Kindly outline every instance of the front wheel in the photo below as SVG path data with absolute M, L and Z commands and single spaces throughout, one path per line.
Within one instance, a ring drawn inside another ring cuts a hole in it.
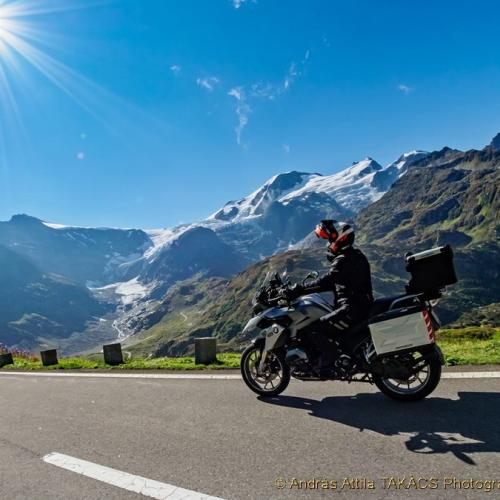
M 373 380 L 380 391 L 389 397 L 396 400 L 408 402 L 421 400 L 433 392 L 439 383 L 441 376 L 441 362 L 438 355 L 432 357 L 421 366 L 419 371 L 407 380 L 385 378 L 379 375 L 373 375 Z
M 261 359 L 262 349 L 255 345 L 251 345 L 245 349 L 242 355 L 240 367 L 243 379 L 248 387 L 254 392 L 260 395 L 269 397 L 278 395 L 286 389 L 290 381 L 290 371 L 288 366 L 285 361 L 284 356 L 281 352 L 268 352 L 264 371 L 259 373 L 258 368 Z

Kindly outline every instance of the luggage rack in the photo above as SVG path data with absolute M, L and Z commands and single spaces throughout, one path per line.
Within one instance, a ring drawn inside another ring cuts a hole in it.
M 388 310 L 389 311 L 394 309 L 394 307 L 397 303 L 406 301 L 410 299 L 416 299 L 420 301 L 422 300 L 431 302 L 431 305 L 435 305 L 446 291 L 446 287 L 442 289 L 427 292 L 423 293 L 411 294 L 400 297 L 394 300 L 389 307 Z
M 400 302 L 404 302 L 411 299 L 420 299 L 422 294 L 412 294 L 410 295 L 406 295 L 398 298 L 394 300 L 391 304 L 388 309 L 388 311 L 393 310 L 395 305 L 396 304 Z

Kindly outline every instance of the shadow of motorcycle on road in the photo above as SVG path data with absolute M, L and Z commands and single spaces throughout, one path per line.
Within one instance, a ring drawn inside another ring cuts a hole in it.
M 498 425 L 498 417 L 500 413 L 500 393 L 486 392 L 459 392 L 456 400 L 440 398 L 429 398 L 414 404 L 403 404 L 389 400 L 381 394 L 368 393 L 350 396 L 329 397 L 319 401 L 305 398 L 290 396 L 280 396 L 269 398 L 259 398 L 262 402 L 287 407 L 308 410 L 312 416 L 329 420 L 353 427 L 362 431 L 366 429 L 388 436 L 411 434 L 405 444 L 407 449 L 412 452 L 433 454 L 440 453 L 452 453 L 460 460 L 471 465 L 476 464 L 469 454 L 481 452 L 500 452 L 500 431 Z

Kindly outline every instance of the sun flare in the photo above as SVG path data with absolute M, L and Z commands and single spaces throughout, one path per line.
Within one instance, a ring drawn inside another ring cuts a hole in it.
M 0 0 L 0 172 L 6 164 L 6 150 L 14 147 L 14 143 L 30 140 L 25 133 L 25 114 L 28 108 L 31 112 L 34 106 L 40 106 L 40 112 L 47 112 L 44 101 L 36 97 L 42 94 L 41 87 L 46 86 L 63 93 L 82 110 L 93 118 L 109 132 L 115 135 L 120 135 L 130 126 L 136 131 L 138 122 L 143 124 L 147 120 L 155 127 L 163 125 L 137 107 L 103 87 L 75 69 L 78 52 L 71 52 L 73 39 L 64 28 L 65 19 L 62 15 L 57 19 L 58 23 L 54 24 L 54 16 L 70 11 L 82 11 L 103 5 L 110 0 L 30 0 Z M 27 149 L 24 145 L 17 148 L 19 150 Z M 61 26 L 60 32 L 55 26 Z
M 7 149 L 26 140 L 24 121 L 26 105 L 30 106 L 32 98 L 39 93 L 40 85 L 48 84 L 62 91 L 85 109 L 92 111 L 91 95 L 96 93 L 93 82 L 83 77 L 59 59 L 57 55 L 59 47 L 69 47 L 71 42 L 59 33 L 54 32 L 54 23 L 48 17 L 66 11 L 86 8 L 90 5 L 77 0 L 69 5 L 68 0 L 0 0 L 0 166 L 0 170 L 7 168 L 6 161 Z
M 35 94 L 40 84 L 40 80 L 35 74 L 43 75 L 46 81 L 58 88 L 89 112 L 93 112 L 95 96 L 100 92 L 98 86 L 75 71 L 56 56 L 59 47 L 68 47 L 70 42 L 60 34 L 56 33 L 46 22 L 48 16 L 70 10 L 84 9 L 90 6 L 97 6 L 100 2 L 87 3 L 76 1 L 68 5 L 67 0 L 0 0 L 0 133 L 8 129 L 12 129 L 13 123 L 22 124 L 19 107 L 16 101 L 16 95 L 30 96 Z

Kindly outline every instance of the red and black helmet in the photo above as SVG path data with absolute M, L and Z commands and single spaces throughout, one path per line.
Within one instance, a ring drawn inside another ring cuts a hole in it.
M 344 248 L 353 245 L 355 236 L 353 228 L 348 224 L 343 225 L 340 231 L 337 230 L 334 224 L 338 221 L 330 220 L 323 220 L 316 226 L 315 233 L 318 238 L 328 239 L 329 243 L 328 249 L 333 253 L 336 254 Z
M 315 227 L 315 233 L 318 238 L 327 239 L 331 243 L 335 241 L 338 236 L 338 232 L 334 224 L 338 221 L 330 220 L 323 220 Z

